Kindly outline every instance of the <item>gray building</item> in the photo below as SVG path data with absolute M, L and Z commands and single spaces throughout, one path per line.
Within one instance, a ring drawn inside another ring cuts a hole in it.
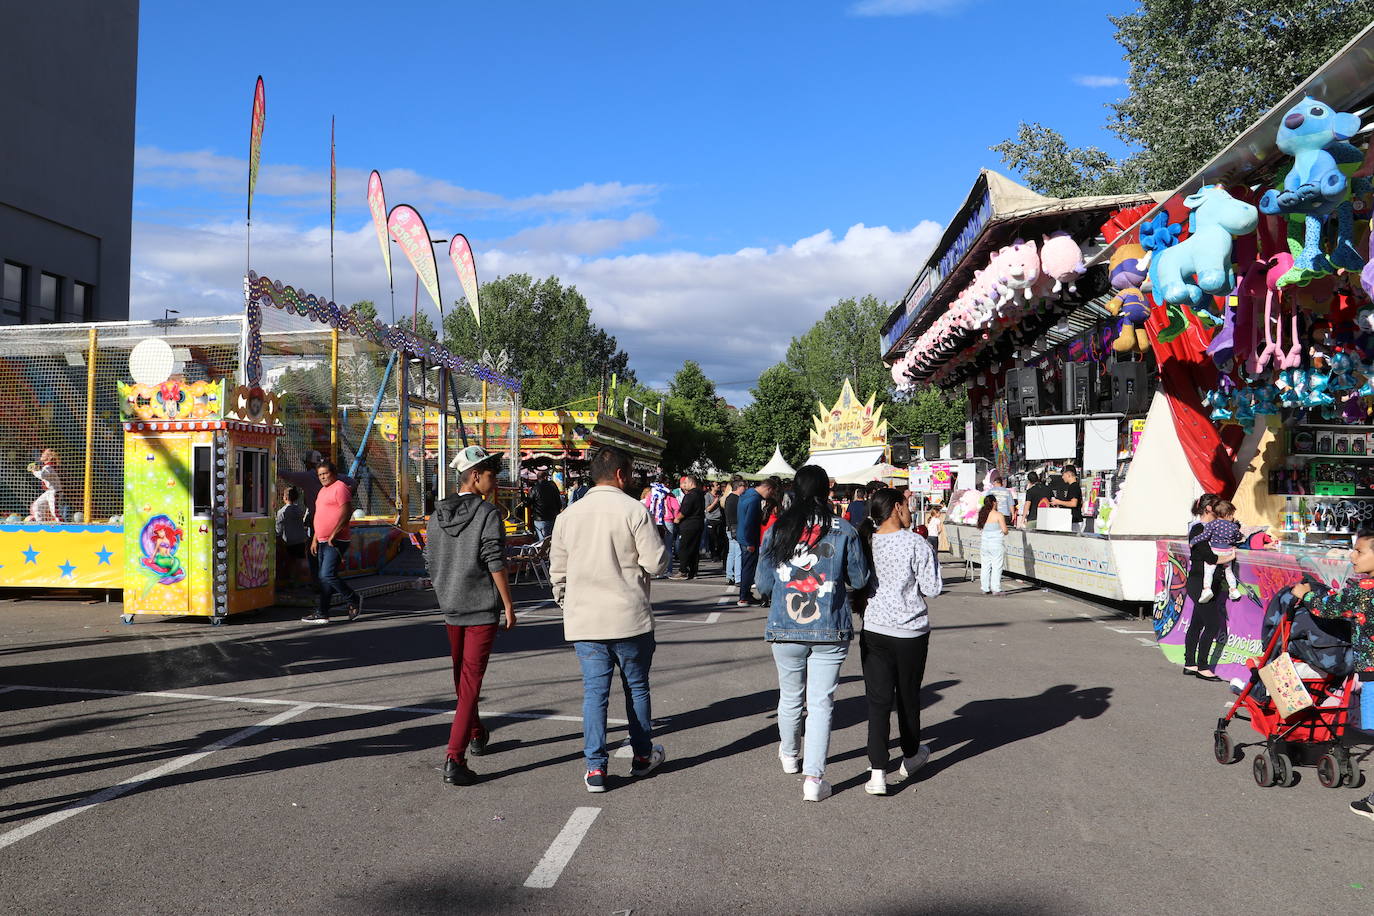
M 0 324 L 127 319 L 129 315 L 131 229 L 139 0 L 1 0 L 5 50 L 0 55 L 0 213 Z

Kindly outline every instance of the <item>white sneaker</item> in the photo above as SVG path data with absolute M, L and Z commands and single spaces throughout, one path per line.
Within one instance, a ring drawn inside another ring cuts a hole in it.
M 1214 597 L 1214 592 L 1210 589 L 1203 589 L 1200 594 L 1198 599 L 1200 603 L 1206 603 L 1212 601 Z
M 646 758 L 634 758 L 632 762 L 631 776 L 636 777 L 642 777 L 647 775 L 663 763 L 666 758 L 666 752 L 663 745 L 656 744 L 652 746 L 650 755 Z
M 783 754 L 780 750 L 779 757 L 783 771 L 788 774 L 797 774 L 801 772 L 801 758 L 794 756 L 790 756 Z
M 900 775 L 904 779 L 911 779 L 915 774 L 928 760 L 930 756 L 930 750 L 928 745 L 922 745 L 918 750 L 917 754 L 909 758 L 904 758 L 899 770 Z
M 1242 596 L 1242 592 L 1237 588 L 1233 588 L 1229 590 L 1229 598 L 1233 601 L 1240 600 Z
M 819 802 L 831 796 L 832 790 L 830 784 L 822 779 L 816 780 L 809 777 L 804 781 L 803 792 L 803 801 Z
M 864 788 L 866 792 L 871 795 L 886 795 L 888 790 L 886 779 L 886 772 L 882 769 L 870 769 L 870 777 Z

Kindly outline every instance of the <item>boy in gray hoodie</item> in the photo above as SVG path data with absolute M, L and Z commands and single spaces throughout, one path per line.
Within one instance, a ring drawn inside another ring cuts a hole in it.
M 517 625 L 506 571 L 504 523 L 496 506 L 485 499 L 496 491 L 496 476 L 501 459 L 474 445 L 463 449 L 450 465 L 460 473 L 460 491 L 436 504 L 427 527 L 425 558 L 449 637 L 457 701 L 444 772 L 444 782 L 457 786 L 473 785 L 478 778 L 465 761 L 468 751 L 479 757 L 485 750 L 488 733 L 478 714 L 478 697 L 502 610 L 506 630 Z

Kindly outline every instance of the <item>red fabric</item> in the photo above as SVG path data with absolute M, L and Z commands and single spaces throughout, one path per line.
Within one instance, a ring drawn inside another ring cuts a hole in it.
M 457 701 L 448 750 L 449 759 L 464 761 L 467 748 L 473 738 L 480 736 L 482 728 L 478 712 L 478 697 L 491 650 L 498 628 L 496 624 L 468 626 L 445 625 L 450 643 Z
M 1175 339 L 1166 343 L 1159 340 L 1158 333 L 1170 323 L 1164 307 L 1155 305 L 1146 324 L 1160 372 L 1162 387 L 1170 405 L 1175 427 L 1191 469 L 1204 491 L 1229 498 L 1237 486 L 1233 473 L 1234 449 L 1244 434 L 1240 427 L 1229 427 L 1225 437 L 1216 430 L 1202 402 L 1200 392 L 1215 387 L 1218 381 L 1216 368 L 1205 351 L 1213 332 L 1206 331 L 1188 306 L 1177 306 L 1185 311 L 1189 320 L 1188 328 Z

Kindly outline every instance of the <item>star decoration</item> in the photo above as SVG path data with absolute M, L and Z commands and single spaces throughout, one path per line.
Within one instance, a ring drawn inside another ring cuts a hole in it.
M 110 565 L 110 558 L 113 553 L 106 548 L 102 547 L 96 554 L 98 561 L 98 565 Z
M 58 567 L 64 577 L 72 577 L 73 574 L 76 568 L 68 561 L 64 561 L 64 563 Z
M 25 557 L 25 564 L 36 564 L 36 559 L 40 551 L 35 550 L 30 544 L 27 549 L 22 552 Z

